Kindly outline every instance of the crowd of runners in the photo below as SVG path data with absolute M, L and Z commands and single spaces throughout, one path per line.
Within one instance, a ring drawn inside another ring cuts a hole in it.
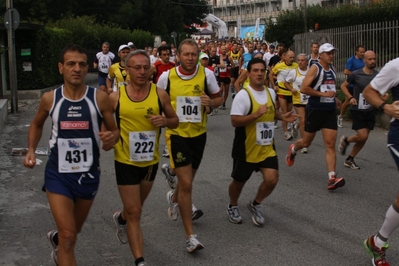
M 189 253 L 205 248 L 194 231 L 193 222 L 203 216 L 203 212 L 192 203 L 193 182 L 203 156 L 207 138 L 207 116 L 217 116 L 218 112 L 230 110 L 231 123 L 235 130 L 232 151 L 233 167 L 228 191 L 229 201 L 226 207 L 226 215 L 231 223 L 242 223 L 239 205 L 241 191 L 254 172 L 260 172 L 263 178 L 252 198 L 246 205 L 256 226 L 262 226 L 265 221 L 261 205 L 265 198 L 272 193 L 279 180 L 279 167 L 275 145 L 275 137 L 287 141 L 288 152 L 285 156 L 285 165 L 292 167 L 299 152 L 305 156 L 312 149 L 311 145 L 317 132 L 321 131 L 326 152 L 325 159 L 326 166 L 327 190 L 332 191 L 345 185 L 345 179 L 336 175 L 337 153 L 344 156 L 352 142 L 354 146 L 343 161 L 344 166 L 354 170 L 362 169 L 355 161 L 355 157 L 362 149 L 375 125 L 375 108 L 393 117 L 388 137 L 388 146 L 399 168 L 399 58 L 389 62 L 379 73 L 376 69 L 376 53 L 361 45 L 354 47 L 355 55 L 347 60 L 344 73 L 347 78 L 339 85 L 334 67 L 334 56 L 337 49 L 330 43 L 313 43 L 309 49 L 310 53 L 296 53 L 282 44 L 268 45 L 259 41 L 217 40 L 202 44 L 187 38 L 177 48 L 164 42 L 158 47 L 139 49 L 131 42 L 119 46 L 117 57 L 110 50 L 109 43 L 104 42 L 94 61 L 94 66 L 98 71 L 98 89 L 87 86 L 84 81 L 89 68 L 86 50 L 77 45 L 68 45 L 62 52 L 58 68 L 64 79 L 64 84 L 55 90 L 44 94 L 37 113 L 31 124 L 28 137 L 29 150 L 23 162 L 26 167 L 33 168 L 36 164 L 35 151 L 42 134 L 43 125 L 49 115 L 52 121 L 51 137 L 49 143 L 51 152 L 46 166 L 44 187 L 57 228 L 48 232 L 47 237 L 52 246 L 51 257 L 56 265 L 76 265 L 74 250 L 77 238 L 94 200 L 99 185 L 100 169 L 99 155 L 101 149 L 114 151 L 116 181 L 121 200 L 121 210 L 109 216 L 115 222 L 117 239 L 123 244 L 129 244 L 136 266 L 148 265 L 144 258 L 143 239 L 140 222 L 143 205 L 152 188 L 159 167 L 170 188 L 165 194 L 168 205 L 167 215 L 172 222 L 181 218 L 186 238 L 185 246 Z M 364 241 L 364 247 L 371 256 L 373 265 L 389 266 L 385 256 L 388 238 L 399 225 L 399 196 L 387 211 L 381 230 Z M 349 105 L 354 135 L 338 137 L 338 127 L 343 127 L 343 118 Z M 337 98 L 338 86 L 346 97 L 343 103 Z M 169 157 L 169 163 L 159 166 L 160 156 Z M 281 119 L 282 135 L 275 134 Z M 160 137 L 165 137 L 166 147 L 160 147 Z M 394 103 L 387 102 L 390 90 Z M 229 101 L 229 93 L 234 100 Z

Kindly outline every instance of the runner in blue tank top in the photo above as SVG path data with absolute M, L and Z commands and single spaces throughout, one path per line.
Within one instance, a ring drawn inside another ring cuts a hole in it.
M 98 188 L 100 172 L 99 161 L 99 148 L 102 140 L 102 147 L 105 151 L 112 149 L 119 138 L 119 130 L 116 125 L 113 115 L 113 110 L 108 97 L 106 93 L 87 86 L 84 81 L 88 71 L 87 54 L 82 47 L 75 45 L 69 45 L 61 52 L 61 60 L 58 64 L 59 73 L 64 76 L 64 85 L 43 95 L 36 115 L 30 126 L 28 138 L 28 152 L 24 160 L 24 165 L 29 168 L 33 168 L 36 164 L 35 151 L 42 134 L 44 123 L 49 115 L 52 120 L 52 129 L 49 144 L 51 152 L 45 170 L 45 187 L 51 211 L 57 226 L 57 230 L 52 230 L 47 233 L 47 237 L 53 248 L 51 255 L 52 259 L 56 265 L 76 265 L 74 250 L 76 243 L 77 237 L 89 212 Z M 102 122 L 109 131 L 100 132 L 100 126 Z

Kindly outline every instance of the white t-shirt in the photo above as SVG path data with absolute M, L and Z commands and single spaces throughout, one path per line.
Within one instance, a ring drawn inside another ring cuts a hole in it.
M 263 59 L 266 63 L 266 65 L 267 67 L 270 61 L 270 58 L 274 56 L 274 54 L 270 54 L 270 52 L 268 52 L 263 55 Z
M 150 64 L 153 65 L 158 59 L 159 61 L 159 57 L 155 57 L 154 55 L 150 55 Z
M 302 83 L 308 70 L 304 71 L 303 71 L 298 68 L 298 69 L 293 69 L 290 71 L 285 79 L 285 81 L 289 83 L 293 83 L 293 88 L 294 88 L 299 91 Z M 297 71 L 301 74 L 301 76 L 297 76 L 296 70 Z
M 214 72 L 207 68 L 205 68 L 205 72 L 207 81 L 208 90 L 210 94 L 215 94 L 219 92 L 220 90 L 215 77 Z M 157 85 L 158 88 L 166 89 L 168 81 L 169 71 L 171 70 L 169 70 L 162 73 L 158 80 Z M 191 75 L 187 75 L 183 74 L 179 71 L 180 67 L 176 67 L 178 76 L 184 80 L 188 80 L 193 78 L 196 74 L 198 70 L 198 66 L 197 65 L 197 70 L 192 74 Z
M 246 90 L 242 89 L 236 95 L 232 104 L 230 115 L 236 115 L 243 116 L 247 115 L 249 111 L 251 106 L 251 102 L 249 96 L 249 95 Z M 268 100 L 268 95 L 269 95 L 266 91 L 266 90 L 259 91 L 252 89 L 250 85 L 248 85 L 248 88 L 251 92 L 253 96 L 255 101 L 260 104 L 266 104 Z M 270 88 L 268 88 L 269 91 L 271 96 L 274 103 L 275 105 L 276 94 L 274 90 Z
M 379 73 L 370 83 L 373 89 L 377 91 L 382 95 L 383 95 L 390 89 L 398 85 L 399 83 L 399 58 L 397 58 L 390 61 L 383 67 Z

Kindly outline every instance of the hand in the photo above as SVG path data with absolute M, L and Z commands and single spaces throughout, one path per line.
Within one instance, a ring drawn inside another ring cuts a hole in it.
M 289 123 L 293 123 L 296 119 L 300 117 L 299 115 L 293 113 L 293 109 L 292 111 L 290 111 L 282 115 L 282 120 Z
M 324 97 L 335 97 L 335 92 L 331 90 L 329 91 L 324 92 L 323 98 Z
M 297 94 L 298 93 L 298 89 L 294 88 L 293 87 L 292 92 L 293 94 Z
M 152 115 L 148 118 L 150 119 L 150 123 L 154 126 L 161 127 L 166 126 L 166 117 L 165 117 L 161 115 Z
M 102 148 L 106 151 L 113 149 L 116 142 L 116 140 L 114 134 L 110 131 L 107 131 L 103 132 L 99 132 L 100 139 L 102 140 L 103 144 Z
M 396 101 L 391 104 L 386 104 L 384 110 L 384 112 L 393 117 L 397 119 L 399 119 L 399 101 Z
M 349 103 L 352 105 L 356 105 L 354 106 L 358 105 L 357 100 L 355 98 L 351 98 L 349 101 Z
M 36 162 L 35 153 L 33 152 L 29 152 L 29 150 L 25 157 L 23 163 L 25 167 L 33 169 L 36 164 Z
M 211 106 L 211 103 L 212 101 L 208 95 L 203 91 L 201 97 L 200 95 L 201 100 L 201 104 L 205 106 Z
M 256 110 L 256 115 L 258 118 L 262 116 L 263 114 L 267 113 L 268 108 L 266 103 L 265 105 L 261 105 L 257 111 Z

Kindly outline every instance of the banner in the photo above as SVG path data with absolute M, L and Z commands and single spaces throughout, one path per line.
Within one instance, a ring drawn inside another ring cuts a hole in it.
M 241 16 L 238 16 L 237 21 L 237 37 L 240 37 L 241 35 Z
M 260 18 L 258 18 L 256 19 L 255 28 L 255 36 L 253 37 L 257 38 L 260 38 L 259 31 Z M 263 38 L 263 35 L 262 36 Z
M 258 36 L 259 37 L 254 37 L 256 36 L 255 34 L 256 30 L 255 26 L 242 26 L 240 35 L 238 35 L 241 39 L 250 38 L 256 38 L 263 39 L 265 27 L 265 25 L 259 25 Z

